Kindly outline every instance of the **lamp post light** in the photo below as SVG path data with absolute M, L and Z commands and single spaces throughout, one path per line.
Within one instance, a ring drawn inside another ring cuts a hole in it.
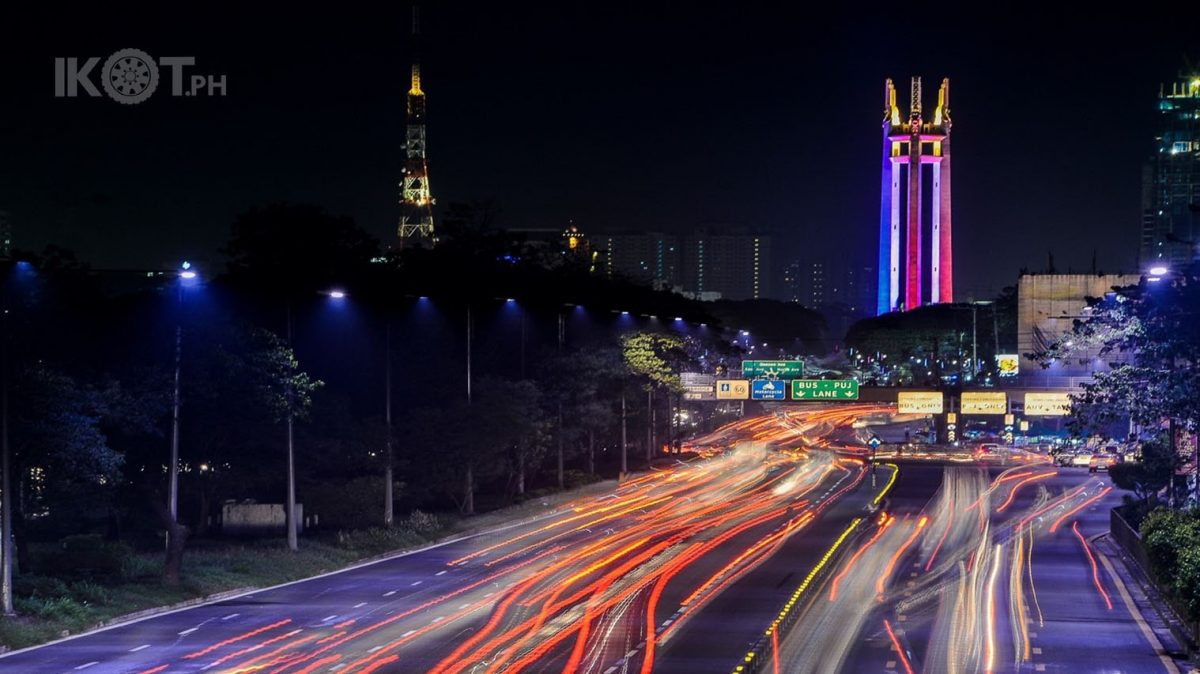
M 168 511 L 170 519 L 170 525 L 167 530 L 166 543 L 168 551 L 175 542 L 175 538 L 178 534 L 178 489 L 181 401 L 182 328 L 183 290 L 185 285 L 197 282 L 198 274 L 189 262 L 183 261 L 178 272 L 175 342 L 172 405 L 172 426 L 168 476 Z

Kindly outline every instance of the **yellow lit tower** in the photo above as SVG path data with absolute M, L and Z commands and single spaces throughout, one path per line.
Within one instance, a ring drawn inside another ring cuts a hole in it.
M 406 158 L 401 185 L 401 213 L 398 233 L 400 248 L 432 246 L 436 241 L 432 209 L 434 202 L 429 183 L 426 149 L 426 110 L 425 95 L 421 87 L 421 77 L 417 46 L 419 38 L 419 9 L 414 5 L 412 21 L 414 56 L 411 72 L 411 85 L 407 95 L 405 148 Z

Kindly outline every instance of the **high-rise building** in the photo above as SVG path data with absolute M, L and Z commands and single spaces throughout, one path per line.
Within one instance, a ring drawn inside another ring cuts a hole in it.
M 7 212 L 0 210 L 0 258 L 9 258 L 11 254 L 12 242 L 12 233 L 11 226 Z
M 410 88 L 407 95 L 406 118 L 405 166 L 401 186 L 401 214 L 398 232 L 400 247 L 431 246 L 436 241 L 432 209 L 434 202 L 430 188 L 426 151 L 426 115 L 425 94 L 422 89 L 420 65 L 416 47 L 419 43 L 419 19 L 418 8 L 414 5 L 412 23 L 414 51 L 411 73 Z
M 953 277 L 952 260 L 949 80 L 944 78 L 939 90 L 937 106 L 930 122 L 923 119 L 921 79 L 912 78 L 909 116 L 905 121 L 897 104 L 895 87 L 889 78 L 885 84 L 885 116 L 883 122 L 883 144 L 880 229 L 876 313 L 882 314 L 899 309 L 913 309 L 925 303 L 953 302 Z M 925 164 L 931 167 L 931 199 L 933 203 L 929 211 L 929 241 L 927 247 L 924 239 L 925 221 L 923 178 Z M 906 215 L 903 238 L 900 227 L 902 206 Z M 902 172 L 906 183 L 905 189 L 901 190 Z M 925 282 L 929 282 L 929 293 L 923 291 Z M 930 260 L 929 269 L 923 262 L 924 258 Z M 902 249 L 905 262 L 901 266 Z
M 1168 92 L 1164 84 L 1160 89 L 1158 104 L 1159 119 L 1154 157 L 1148 162 L 1143 171 L 1143 202 L 1140 263 L 1144 270 L 1159 266 L 1171 267 L 1189 263 L 1200 256 L 1200 72 L 1172 84 Z
M 683 291 L 701 296 L 717 292 L 722 299 L 741 300 L 771 297 L 771 237 L 759 234 L 715 234 L 702 231 L 683 237 Z
M 841 312 L 854 317 L 865 317 L 875 311 L 875 268 L 869 265 L 856 265 L 845 260 L 814 256 L 801 258 L 787 265 L 784 270 L 785 299 L 815 309 L 835 308 Z
M 650 284 L 659 288 L 678 288 L 681 284 L 681 242 L 678 236 L 664 233 L 648 232 L 644 233 L 623 233 L 605 234 L 595 237 L 594 245 L 604 250 L 603 267 L 605 274 L 611 278 L 618 277 Z
M 603 252 L 603 269 L 608 276 L 626 278 L 651 284 L 658 288 L 671 289 L 703 299 L 717 298 L 739 300 L 769 297 L 771 293 L 771 237 L 759 234 L 700 232 L 684 236 L 654 232 L 642 233 L 618 233 L 597 235 L 592 243 Z

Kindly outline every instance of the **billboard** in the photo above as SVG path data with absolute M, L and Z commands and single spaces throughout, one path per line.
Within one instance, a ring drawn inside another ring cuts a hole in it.
M 681 373 L 682 399 L 686 401 L 712 401 L 716 399 L 715 392 L 715 375 L 691 372 Z
M 965 414 L 1002 415 L 1008 414 L 1006 392 L 963 392 L 961 396 L 961 402 L 960 413 Z
M 717 380 L 715 384 L 716 388 L 716 399 L 721 400 L 744 400 L 749 398 L 750 390 L 750 382 L 746 380 Z
M 918 391 L 900 391 L 898 395 L 898 413 L 925 414 L 940 414 L 944 411 L 943 396 L 942 392 Z
M 1024 416 L 1065 416 L 1070 412 L 1071 402 L 1069 394 L 1065 393 L 1027 392 L 1024 397 Z
M 995 361 L 999 377 L 1013 377 L 1019 374 L 1019 354 L 996 354 Z

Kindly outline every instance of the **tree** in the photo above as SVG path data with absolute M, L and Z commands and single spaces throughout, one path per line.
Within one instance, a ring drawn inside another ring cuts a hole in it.
M 622 347 L 626 367 L 634 376 L 640 378 L 644 389 L 647 393 L 647 437 L 646 458 L 648 463 L 653 457 L 653 393 L 657 390 L 666 390 L 668 397 L 668 408 L 672 418 L 669 396 L 682 394 L 681 372 L 684 365 L 691 362 L 686 340 L 678 336 L 651 332 L 640 332 L 622 336 Z
M 1082 364 L 1106 364 L 1109 370 L 1096 372 L 1091 382 L 1084 384 L 1082 394 L 1073 397 L 1072 429 L 1077 432 L 1100 431 L 1126 418 L 1143 427 L 1158 428 L 1165 420 L 1172 431 L 1181 427 L 1194 432 L 1200 413 L 1200 279 L 1194 266 L 1174 276 L 1156 281 L 1143 279 L 1139 285 L 1115 289 L 1103 297 L 1089 299 L 1082 318 L 1076 319 L 1070 331 L 1041 351 L 1030 356 L 1047 368 L 1056 360 L 1076 359 Z
M 1169 484 L 1176 469 L 1180 464 L 1179 457 L 1161 437 L 1152 441 L 1144 443 L 1141 450 L 1141 461 L 1134 463 L 1122 463 L 1111 466 L 1109 470 L 1110 477 L 1115 485 L 1125 490 L 1134 491 L 1140 501 L 1150 502 L 1158 492 Z
M 299 369 L 299 364 L 291 347 L 273 333 L 262 329 L 254 331 L 254 337 L 260 347 L 255 353 L 252 366 L 257 375 L 259 389 L 268 408 L 273 412 L 276 422 L 285 422 L 287 432 L 287 486 L 286 523 L 289 548 L 294 551 L 298 549 L 297 531 L 298 525 L 295 509 L 294 422 L 307 418 L 312 406 L 312 393 L 323 385 L 322 381 L 314 379 Z

